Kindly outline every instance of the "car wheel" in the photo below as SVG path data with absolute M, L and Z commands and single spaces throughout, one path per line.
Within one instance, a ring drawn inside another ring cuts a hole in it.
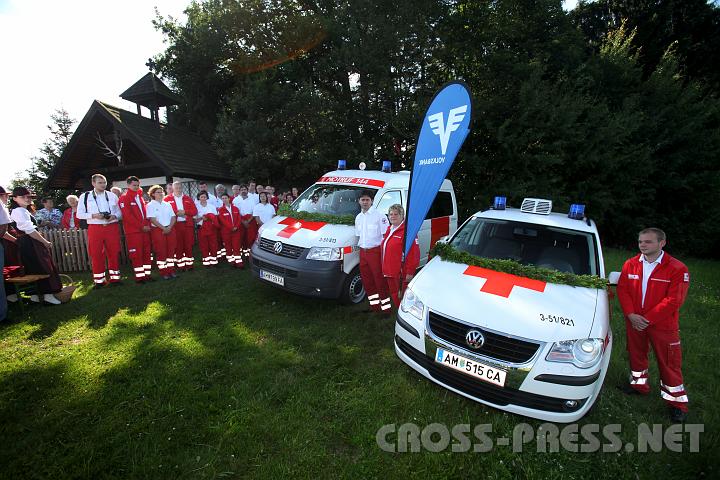
M 359 267 L 355 267 L 347 277 L 344 283 L 341 296 L 341 301 L 346 304 L 357 304 L 363 301 L 366 294 L 359 271 Z

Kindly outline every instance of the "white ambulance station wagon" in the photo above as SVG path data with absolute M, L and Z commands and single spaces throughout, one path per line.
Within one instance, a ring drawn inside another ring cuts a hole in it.
M 261 227 L 256 243 L 252 246 L 252 267 L 254 275 L 262 281 L 290 292 L 313 297 L 339 299 L 346 303 L 359 303 L 364 299 L 365 293 L 359 271 L 359 253 L 354 226 L 312 221 L 305 221 L 283 216 L 277 216 Z M 292 206 L 295 211 L 356 216 L 360 211 L 358 199 L 361 192 L 367 190 L 374 192 L 373 208 L 387 214 L 388 208 L 395 203 L 406 207 L 410 175 L 408 171 L 391 172 L 360 170 L 338 170 L 326 173 L 296 199 Z M 418 235 L 421 252 L 421 265 L 426 264 L 429 249 L 437 240 L 454 232 L 457 228 L 457 209 L 454 191 L 450 180 L 444 180 Z
M 395 327 L 395 350 L 400 359 L 433 382 L 469 398 L 505 411 L 553 422 L 574 422 L 587 413 L 598 398 L 610 360 L 612 337 L 608 296 L 605 288 L 588 288 L 550 283 L 445 260 L 435 256 L 413 279 L 401 303 Z M 457 251 L 492 259 L 511 259 L 523 264 L 577 274 L 605 276 L 600 239 L 594 222 L 576 211 L 569 214 L 551 213 L 552 202 L 540 199 L 525 199 L 520 209 L 505 207 L 504 197 L 496 197 L 495 209 L 478 212 L 470 218 L 446 241 Z

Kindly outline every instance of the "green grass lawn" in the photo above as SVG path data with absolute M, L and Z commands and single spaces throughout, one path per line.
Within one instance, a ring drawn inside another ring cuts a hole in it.
M 393 321 L 362 313 L 362 308 L 288 295 L 253 279 L 249 272 L 223 268 L 182 274 L 177 281 L 90 291 L 88 274 L 80 277 L 84 285 L 71 303 L 55 307 L 29 307 L 23 319 L 16 307 L 11 307 L 12 320 L 0 326 L 0 476 L 4 478 L 179 478 L 254 477 L 393 478 L 413 476 L 432 477 L 583 479 L 591 475 L 619 478 L 718 478 L 719 375 L 720 357 L 720 262 L 687 259 L 693 282 L 681 316 L 685 382 L 691 402 L 691 423 L 704 424 L 699 453 L 682 452 L 541 453 L 532 442 L 515 454 L 511 446 L 497 446 L 488 453 L 453 453 L 450 448 L 440 453 L 386 453 L 376 445 L 375 435 L 382 425 L 414 423 L 422 428 L 430 424 L 492 424 L 492 438 L 512 437 L 515 426 L 524 422 L 536 429 L 542 423 L 489 408 L 434 385 L 402 363 L 393 353 Z M 657 391 L 657 367 L 651 362 L 652 395 L 646 398 L 626 397 L 615 388 L 628 374 L 623 327 L 616 304 L 613 325 L 615 341 L 610 368 L 599 404 L 578 424 L 622 424 L 622 442 L 636 442 L 639 423 L 671 425 Z M 605 263 L 616 271 L 629 252 L 608 250 Z

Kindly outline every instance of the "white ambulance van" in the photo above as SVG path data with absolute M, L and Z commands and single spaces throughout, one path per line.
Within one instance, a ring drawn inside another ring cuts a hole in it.
M 359 303 L 364 299 L 365 293 L 359 272 L 359 253 L 354 226 L 296 219 L 284 216 L 277 216 L 261 227 L 257 240 L 252 248 L 252 267 L 254 275 L 262 281 L 287 291 L 310 297 L 341 299 L 344 303 Z M 325 174 L 295 200 L 291 207 L 296 211 L 355 216 L 360 212 L 358 199 L 361 192 L 367 190 L 375 193 L 372 207 L 386 214 L 391 205 L 400 204 L 406 209 L 410 175 L 408 171 L 391 172 L 360 170 L 337 170 Z M 429 249 L 439 239 L 456 231 L 458 218 L 455 195 L 451 182 L 445 179 L 418 235 L 421 251 L 421 265 L 426 264 Z
M 526 416 L 554 422 L 574 422 L 586 414 L 598 398 L 609 364 L 612 340 L 609 305 L 600 239 L 594 221 L 584 218 L 584 207 L 571 210 L 571 214 L 551 213 L 552 202 L 541 199 L 525 199 L 520 209 L 506 207 L 504 197 L 498 197 L 494 209 L 478 212 L 466 221 L 453 236 L 441 240 L 454 248 L 450 253 L 465 252 L 477 257 L 514 260 L 520 263 L 573 274 L 599 276 L 591 284 L 598 288 L 580 287 L 534 280 L 434 257 L 413 279 L 404 295 L 395 325 L 395 350 L 401 360 L 430 380 L 454 392 L 495 408 Z

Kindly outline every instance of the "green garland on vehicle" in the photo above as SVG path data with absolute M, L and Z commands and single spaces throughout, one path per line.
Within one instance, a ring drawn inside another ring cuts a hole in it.
M 291 209 L 288 204 L 280 204 L 277 214 L 283 216 L 285 216 L 300 220 L 323 222 L 331 224 L 346 225 L 355 225 L 355 216 L 349 215 L 335 215 L 323 213 L 295 211 Z
M 475 266 L 487 269 L 551 283 L 597 289 L 607 289 L 607 280 L 595 275 L 578 275 L 530 265 L 523 265 L 514 260 L 494 259 L 479 257 L 458 250 L 449 244 L 437 242 L 431 250 L 431 255 L 436 255 L 446 261 Z

